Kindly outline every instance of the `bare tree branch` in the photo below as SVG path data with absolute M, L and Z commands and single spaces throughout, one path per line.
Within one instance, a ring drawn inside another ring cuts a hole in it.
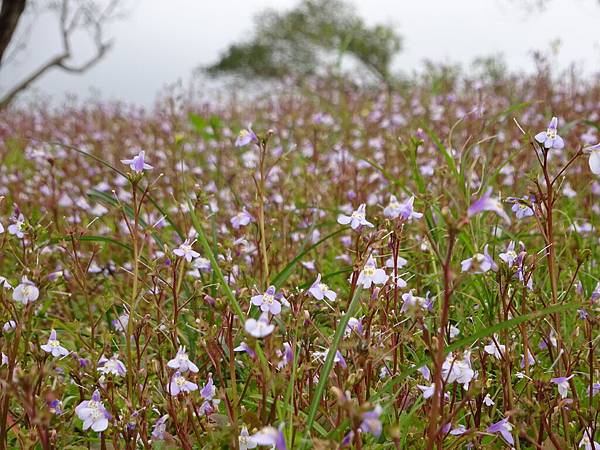
M 0 109 L 6 108 L 18 95 L 48 71 L 55 68 L 71 73 L 82 73 L 88 70 L 103 58 L 112 46 L 112 42 L 104 39 L 103 32 L 106 24 L 117 17 L 116 8 L 120 0 L 112 0 L 102 9 L 93 1 L 84 2 L 80 1 L 74 2 L 78 5 L 75 10 L 70 9 L 73 2 L 69 0 L 61 0 L 55 8 L 58 14 L 58 23 L 61 39 L 62 49 L 60 53 L 43 64 L 22 80 L 5 94 L 0 97 Z M 73 56 L 71 43 L 74 33 L 79 30 L 84 30 L 89 33 L 95 47 L 95 54 L 83 63 L 75 64 L 68 62 Z M 5 0 L 2 5 L 4 10 L 5 3 L 13 3 Z M 18 0 L 24 3 L 26 0 Z

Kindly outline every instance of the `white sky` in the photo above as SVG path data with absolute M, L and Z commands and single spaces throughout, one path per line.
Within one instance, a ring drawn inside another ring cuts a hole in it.
M 551 40 L 561 39 L 560 51 L 555 61 L 562 69 L 572 62 L 579 62 L 587 72 L 600 71 L 600 0 L 548 0 L 546 9 L 533 11 L 521 6 L 522 0 L 353 0 L 355 6 L 368 23 L 393 24 L 404 40 L 404 51 L 398 55 L 395 67 L 407 73 L 419 69 L 425 59 L 441 62 L 470 63 L 475 57 L 503 53 L 511 69 L 527 70 L 531 63 L 531 50 L 549 50 Z M 124 21 L 112 25 L 107 33 L 115 42 L 113 49 L 96 67 L 82 75 L 69 75 L 57 70 L 47 74 L 35 84 L 36 91 L 60 99 L 68 92 L 84 98 L 93 93 L 105 99 L 118 99 L 150 105 L 161 88 L 167 84 L 189 79 L 194 68 L 214 61 L 230 42 L 242 39 L 252 31 L 252 17 L 265 7 L 288 8 L 296 4 L 296 0 L 137 0 L 129 17 Z M 0 73 L 0 93 L 23 75 L 60 50 L 58 32 L 51 16 L 41 16 L 29 28 L 25 25 L 20 28 L 21 35 L 26 31 L 30 41 L 26 49 Z M 74 46 L 82 53 L 92 49 L 83 41 Z

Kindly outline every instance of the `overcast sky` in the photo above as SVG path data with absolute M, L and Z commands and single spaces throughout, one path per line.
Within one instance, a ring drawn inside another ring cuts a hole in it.
M 521 6 L 523 0 L 353 0 L 357 9 L 367 22 L 392 24 L 404 39 L 404 51 L 398 56 L 395 67 L 408 73 L 419 68 L 425 59 L 441 62 L 469 63 L 477 56 L 503 53 L 511 69 L 527 70 L 531 63 L 531 49 L 548 50 L 552 40 L 560 39 L 561 44 L 556 63 L 561 67 L 577 61 L 588 72 L 600 70 L 600 2 L 596 0 L 549 0 L 546 9 L 532 11 Z M 214 61 L 227 45 L 246 36 L 252 31 L 252 17 L 264 7 L 290 8 L 297 0 L 137 0 L 128 18 L 111 26 L 106 34 L 114 39 L 114 48 L 97 66 L 83 75 L 71 75 L 56 71 L 47 74 L 34 85 L 37 91 L 60 99 L 69 92 L 85 99 L 93 92 L 105 99 L 120 99 L 150 106 L 161 87 L 179 80 L 188 81 L 194 68 Z M 19 31 L 28 33 L 28 47 L 0 73 L 0 91 L 4 90 L 33 68 L 60 50 L 58 31 L 53 17 L 41 16 L 30 26 L 24 24 Z M 83 40 L 75 46 L 81 55 L 91 49 Z

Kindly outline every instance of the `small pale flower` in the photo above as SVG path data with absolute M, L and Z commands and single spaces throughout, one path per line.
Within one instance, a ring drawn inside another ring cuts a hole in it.
M 136 173 L 140 173 L 146 170 L 150 170 L 154 167 L 145 162 L 145 151 L 140 151 L 137 155 L 130 159 L 125 159 L 121 160 L 122 163 L 129 166 L 131 170 Z
M 508 263 L 507 264 L 509 268 L 513 266 L 514 262 L 517 260 L 518 256 L 517 252 L 515 250 L 515 242 L 511 241 L 507 247 L 505 252 L 499 254 L 500 259 L 506 263 Z
M 308 291 L 314 298 L 318 300 L 322 300 L 325 298 L 329 299 L 330 301 L 334 301 L 338 295 L 334 291 L 329 288 L 327 284 L 321 282 L 321 274 L 318 274 L 317 278 Z
M 488 354 L 494 356 L 495 358 L 500 360 L 505 352 L 506 346 L 502 344 L 498 343 L 498 335 L 494 334 L 494 339 L 491 340 L 489 344 L 484 347 L 484 351 Z
M 39 289 L 32 282 L 27 279 L 27 277 L 23 276 L 20 284 L 13 290 L 13 294 L 12 296 L 14 300 L 25 305 L 29 303 L 33 302 L 38 299 L 39 295 Z
M 275 329 L 275 325 L 269 323 L 266 313 L 263 313 L 258 320 L 251 318 L 247 319 L 244 325 L 245 331 L 252 336 L 256 338 L 262 338 L 267 336 L 271 334 Z
M 51 354 L 55 357 L 66 356 L 70 353 L 66 348 L 62 347 L 57 339 L 56 330 L 52 329 L 47 343 L 40 346 L 44 351 Z
M 482 212 L 487 211 L 493 211 L 509 224 L 511 223 L 510 219 L 504 210 L 501 204 L 498 199 L 491 197 L 492 189 L 491 186 L 481 198 L 472 203 L 469 207 L 467 213 L 469 218 Z
M 567 377 L 560 377 L 552 378 L 551 381 L 552 383 L 556 384 L 558 389 L 559 393 L 563 399 L 567 397 L 569 388 L 569 383 L 567 382 L 575 376 L 571 375 Z
M 387 275 L 383 269 L 379 269 L 376 267 L 376 263 L 373 257 L 370 256 L 360 273 L 357 282 L 360 286 L 361 284 L 364 289 L 370 289 L 372 284 L 381 285 L 386 283 L 388 279 Z
M 8 230 L 9 234 L 13 235 L 20 239 L 23 239 L 24 235 L 25 225 L 25 219 L 23 215 L 24 214 L 19 214 L 19 216 L 15 219 L 14 220 L 13 218 L 14 222 L 8 226 Z
M 342 214 L 338 215 L 337 222 L 340 224 L 345 225 L 349 224 L 353 230 L 356 230 L 363 226 L 374 227 L 373 224 L 366 220 L 366 204 L 363 203 L 349 216 Z
M 509 418 L 505 418 L 489 426 L 487 430 L 488 433 L 499 433 L 503 438 L 510 446 L 514 445 L 514 439 L 511 432 L 513 428 L 508 419 Z
M 83 421 L 83 429 L 84 431 L 90 428 L 94 431 L 101 432 L 107 429 L 109 424 L 108 420 L 112 417 L 105 408 L 101 399 L 99 391 L 95 390 L 92 396 L 91 400 L 82 401 L 75 409 L 75 412 L 79 418 Z
M 237 230 L 238 229 L 249 224 L 250 222 L 254 220 L 253 216 L 250 215 L 245 208 L 240 212 L 238 213 L 233 217 L 231 218 L 230 222 L 233 228 Z
M 260 307 L 261 311 L 264 313 L 268 312 L 274 315 L 280 314 L 281 310 L 281 303 L 282 299 L 284 300 L 282 293 L 276 293 L 276 288 L 273 286 L 269 286 L 267 290 L 264 294 L 256 295 L 251 298 L 251 303 L 256 306 Z
M 153 440 L 164 440 L 166 431 L 166 423 L 169 417 L 168 413 L 167 415 L 162 416 L 154 423 L 151 435 Z
M 241 450 L 246 450 L 255 448 L 258 445 L 254 438 L 250 436 L 246 427 L 244 426 L 241 430 L 239 437 L 238 436 L 239 448 Z
M 194 251 L 192 247 L 193 243 L 186 239 L 179 247 L 173 250 L 173 252 L 176 256 L 183 257 L 187 262 L 191 262 L 193 258 L 197 258 L 201 255 L 198 252 Z
M 584 153 L 589 154 L 589 159 L 588 161 L 590 169 L 595 175 L 600 175 L 600 143 L 583 149 Z
M 593 430 L 589 427 L 585 429 L 582 438 L 579 443 L 578 448 L 584 447 L 584 450 L 600 450 L 600 443 L 593 440 Z
M 487 244 L 484 248 L 484 254 L 476 253 L 473 257 L 466 259 L 461 262 L 461 272 L 470 272 L 476 274 L 482 274 L 490 270 L 497 271 L 498 267 L 490 255 L 488 250 L 489 246 Z
M 515 214 L 518 220 L 535 215 L 534 212 L 530 205 L 528 204 L 532 203 L 529 197 L 530 196 L 526 196 L 522 198 L 514 198 L 508 199 L 513 202 L 512 210 Z
M 168 391 L 172 396 L 176 396 L 182 393 L 188 393 L 194 391 L 198 389 L 198 385 L 188 380 L 177 370 L 172 377 L 170 382 L 168 386 Z
M 263 428 L 249 438 L 258 445 L 263 446 L 271 446 L 271 448 L 278 450 L 287 450 L 285 438 L 281 429 L 277 429 L 269 426 Z
M 127 371 L 126 367 L 123 362 L 118 359 L 118 355 L 114 354 L 111 358 L 106 358 L 103 354 L 98 362 L 98 371 L 104 375 L 110 374 L 114 376 L 120 377 L 124 377 Z
M 383 411 L 380 405 L 376 405 L 374 409 L 366 412 L 362 414 L 362 421 L 359 428 L 363 432 L 367 432 L 372 434 L 376 437 L 380 437 L 382 430 L 382 423 L 380 417 Z
M 199 370 L 195 364 L 189 360 L 185 347 L 181 346 L 178 350 L 175 357 L 169 361 L 168 360 L 167 366 L 171 368 L 176 369 L 183 373 L 189 370 L 194 373 L 197 373 Z
M 384 210 L 384 216 L 391 219 L 395 219 L 399 217 L 405 220 L 419 219 L 424 215 L 421 213 L 415 212 L 413 207 L 414 201 L 414 196 L 410 197 L 409 199 L 402 203 L 398 202 L 397 198 L 393 194 L 390 198 L 390 202 Z
M 483 401 L 484 404 L 489 407 L 495 405 L 495 403 L 492 399 L 489 394 L 486 394 L 486 395 Z
M 553 117 L 550 122 L 546 131 L 543 131 L 535 135 L 535 139 L 538 143 L 543 144 L 545 149 L 562 149 L 564 146 L 564 140 L 557 133 L 557 129 L 558 121 L 557 117 Z
M 235 147 L 243 147 L 253 142 L 258 142 L 258 138 L 251 128 L 241 129 L 235 142 Z

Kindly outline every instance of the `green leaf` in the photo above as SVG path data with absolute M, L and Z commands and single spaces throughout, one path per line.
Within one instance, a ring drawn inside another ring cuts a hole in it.
M 304 249 L 292 259 L 289 264 L 271 280 L 270 284 L 278 288 L 282 286 L 283 284 L 292 273 L 296 265 L 304 256 L 324 242 L 335 236 L 348 229 L 347 227 L 343 227 L 329 234 L 315 243 L 309 247 Z
M 352 317 L 360 299 L 361 288 L 358 285 L 355 289 L 353 296 L 347 311 L 339 322 L 334 335 L 333 341 L 328 350 L 327 356 L 319 375 L 319 380 L 310 406 L 306 425 L 305 434 L 306 438 L 312 429 L 317 409 L 323 395 L 331 371 L 334 363 L 334 358 L 350 318 Z
M 193 225 L 198 235 L 198 240 L 199 240 L 204 252 L 210 260 L 212 268 L 216 275 L 224 291 L 230 305 L 238 317 L 241 323 L 245 324 L 245 316 L 227 281 L 226 280 L 219 266 L 213 249 L 207 239 L 201 223 L 195 212 L 194 206 L 190 200 L 188 199 L 189 214 Z

